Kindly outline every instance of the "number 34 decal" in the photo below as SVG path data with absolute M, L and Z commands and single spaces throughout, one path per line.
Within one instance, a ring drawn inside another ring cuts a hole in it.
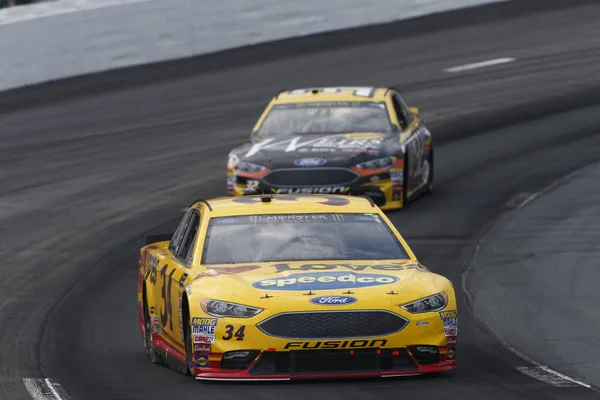
M 222 338 L 224 340 L 230 340 L 234 337 L 235 337 L 237 341 L 243 341 L 245 336 L 245 326 L 241 326 L 236 331 L 234 325 L 226 325 L 226 329 L 225 334 Z M 235 334 L 234 332 L 235 329 Z

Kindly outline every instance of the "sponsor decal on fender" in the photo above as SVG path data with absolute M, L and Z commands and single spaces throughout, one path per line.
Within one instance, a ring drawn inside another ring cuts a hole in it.
M 215 331 L 215 326 L 209 325 L 192 325 L 192 333 L 196 335 L 214 335 Z
M 324 290 L 367 287 L 385 285 L 398 282 L 400 278 L 395 276 L 374 274 L 362 274 L 346 272 L 329 272 L 325 273 L 309 273 L 291 274 L 285 277 L 264 279 L 253 283 L 252 286 L 259 289 L 278 290 Z
M 207 318 L 193 317 L 191 323 L 192 333 L 196 338 L 196 336 L 203 337 L 213 337 L 214 339 L 215 330 L 218 320 L 217 318 Z M 209 343 L 205 341 L 203 342 L 194 342 L 197 343 Z
M 455 347 L 451 346 L 453 347 L 448 347 L 446 358 L 448 360 L 454 360 L 455 358 L 455 351 L 456 351 Z
M 194 352 L 203 353 L 210 353 L 211 351 L 211 346 L 207 344 L 195 344 L 194 347 Z
M 324 349 L 343 348 L 348 348 L 383 347 L 387 344 L 387 340 L 355 340 L 351 341 L 334 340 L 332 341 L 318 341 L 314 342 L 308 341 L 304 342 L 300 341 L 286 343 L 283 349 L 315 349 L 320 348 Z
M 442 318 L 444 328 L 448 328 L 457 327 L 458 325 L 458 318 Z
M 195 364 L 196 368 L 208 368 L 210 364 L 208 354 L 195 354 L 194 357 Z
M 215 340 L 215 336 L 213 335 L 193 335 L 193 343 L 196 344 L 213 344 Z
M 158 317 L 152 317 L 152 331 L 157 334 L 162 334 L 162 328 Z
M 197 317 L 193 317 L 191 323 L 193 325 L 205 325 L 216 326 L 219 319 L 215 318 L 209 318 Z
M 451 337 L 457 336 L 458 329 L 456 328 L 444 328 L 444 333 L 446 337 L 452 336 Z
M 445 318 L 457 318 L 457 314 L 456 310 L 448 310 L 444 311 L 441 311 L 439 312 L 440 316 L 440 318 L 444 319 Z

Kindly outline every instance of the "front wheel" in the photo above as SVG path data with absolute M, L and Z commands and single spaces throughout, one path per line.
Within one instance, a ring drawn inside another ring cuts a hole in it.
M 192 338 L 191 325 L 189 315 L 186 315 L 184 322 L 185 326 L 185 344 L 187 367 L 187 375 L 195 376 L 195 369 L 193 357 L 193 347 Z
M 408 203 L 409 199 L 408 195 L 407 195 L 409 187 L 409 156 L 407 151 L 404 158 L 403 176 L 402 201 L 402 208 L 406 207 Z
M 424 160 L 423 165 L 422 174 L 425 192 L 432 192 L 433 190 L 434 163 L 433 152 L 433 148 L 429 153 L 426 159 Z

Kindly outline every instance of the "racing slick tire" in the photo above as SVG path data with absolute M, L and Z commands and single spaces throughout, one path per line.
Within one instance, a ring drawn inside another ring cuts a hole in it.
M 148 308 L 145 289 L 144 290 L 143 296 L 144 302 L 143 306 L 144 316 L 144 325 L 145 329 L 144 336 L 144 343 L 146 351 L 146 354 L 150 360 L 154 364 L 162 364 L 162 359 L 160 355 L 154 346 L 152 338 L 152 324 L 151 319 Z
M 409 199 L 407 195 L 408 191 L 409 171 L 409 158 L 408 153 L 406 153 L 404 159 L 403 177 L 403 181 L 402 186 L 403 184 L 402 193 L 402 208 L 405 208 L 408 204 Z
M 426 193 L 432 193 L 433 191 L 434 168 L 434 157 L 433 148 L 429 153 L 429 154 L 425 161 L 424 170 L 427 167 L 428 174 L 427 174 L 425 190 Z
M 184 334 L 185 336 L 185 350 L 187 367 L 186 370 L 186 374 L 190 376 L 194 376 L 195 372 L 193 354 L 193 348 L 192 337 L 191 324 L 189 314 L 189 312 L 185 312 L 183 321 L 185 328 Z
M 409 175 L 409 157 L 408 152 L 405 156 L 404 169 L 402 204 L 403 208 L 407 206 L 411 200 L 433 192 L 433 185 L 434 161 L 433 150 L 431 150 L 426 159 L 424 159 L 422 167 L 423 180 L 422 189 L 414 192 L 410 199 L 407 195 L 408 191 Z

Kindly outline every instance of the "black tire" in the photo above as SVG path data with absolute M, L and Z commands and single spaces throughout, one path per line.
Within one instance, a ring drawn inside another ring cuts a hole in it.
M 405 208 L 408 204 L 408 199 L 409 201 L 407 194 L 408 190 L 409 166 L 409 159 L 408 152 L 406 152 L 404 158 L 403 179 L 402 204 L 402 208 Z
M 152 331 L 152 324 L 150 316 L 146 299 L 146 294 L 144 289 L 143 306 L 144 304 L 144 325 L 145 329 L 144 342 L 147 356 L 153 364 L 162 364 L 162 359 L 160 355 L 154 346 L 151 335 Z
M 191 325 L 189 316 L 189 312 L 185 312 L 184 316 L 185 332 L 185 344 L 187 367 L 187 375 L 194 376 L 195 371 L 194 367 L 193 352 L 193 345 L 192 340 Z
M 433 148 L 432 148 L 428 155 L 427 160 L 430 168 L 425 190 L 428 194 L 429 193 L 433 192 L 434 170 L 434 157 Z

